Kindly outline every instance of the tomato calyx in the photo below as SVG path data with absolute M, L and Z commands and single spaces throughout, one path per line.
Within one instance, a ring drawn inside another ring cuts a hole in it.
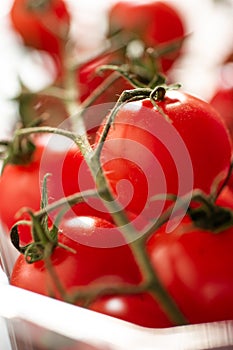
M 13 142 L 8 142 L 4 153 L 6 154 L 3 164 L 3 169 L 6 164 L 23 165 L 30 163 L 32 160 L 33 155 L 36 147 L 34 143 L 31 139 L 30 137 L 16 137 Z
M 191 204 L 188 209 L 187 213 L 190 217 L 192 221 L 195 226 L 204 230 L 210 231 L 217 234 L 233 226 L 233 212 L 230 208 L 221 206 L 216 203 L 216 201 L 224 188 L 228 185 L 228 180 L 230 179 L 233 168 L 233 162 L 231 162 L 229 170 L 227 176 L 218 190 L 216 190 L 218 186 L 217 187 L 213 186 L 212 194 L 208 195 L 197 191 L 193 194 Z M 198 205 L 193 208 L 192 203 L 196 203 Z
M 204 199 L 200 207 L 196 208 L 189 208 L 187 213 L 190 217 L 192 221 L 195 226 L 204 230 L 210 231 L 214 233 L 219 233 L 233 225 L 233 214 L 232 210 L 217 205 L 209 200 Z
M 223 190 L 227 185 L 232 173 L 233 167 L 233 161 L 232 161 L 229 168 L 228 173 L 226 177 L 218 190 L 218 185 L 219 179 L 216 179 L 211 192 L 209 196 L 204 193 L 196 190 L 191 199 L 191 205 L 188 208 L 187 213 L 190 217 L 195 226 L 204 230 L 210 231 L 214 233 L 219 233 L 233 226 L 233 212 L 230 208 L 221 206 L 216 203 L 217 200 Z M 196 203 L 198 205 L 193 208 L 192 203 Z
M 168 43 L 159 45 L 155 47 L 147 46 L 145 44 L 140 38 L 128 36 L 122 42 L 121 37 L 121 32 L 118 33 L 109 38 L 110 43 L 108 48 L 103 52 L 111 57 L 109 63 L 100 65 L 96 70 L 96 74 L 100 74 L 104 71 L 111 71 L 116 72 L 130 83 L 133 87 L 138 88 L 148 87 L 152 89 L 161 84 L 165 84 L 166 77 L 159 64 L 159 59 L 165 55 L 172 53 L 180 48 L 185 38 L 180 38 Z
M 112 64 L 101 65 L 97 70 L 97 75 L 104 71 L 110 70 L 116 72 L 130 83 L 133 87 L 138 88 L 148 87 L 152 89 L 157 86 L 165 83 L 165 77 L 159 72 L 157 67 L 151 58 L 146 57 L 143 62 L 137 59 L 129 58 L 128 61 L 120 65 L 116 65 Z
M 115 54 L 120 56 L 119 62 L 122 64 L 105 64 L 101 65 L 96 69 L 96 73 L 99 74 L 104 71 L 110 70 L 111 71 L 116 72 L 130 83 L 133 87 L 138 88 L 149 88 L 153 89 L 158 86 L 166 83 L 166 78 L 159 68 L 156 60 L 166 52 L 170 52 L 171 48 L 166 46 L 160 50 L 159 48 L 145 47 L 141 47 L 141 52 L 137 55 L 133 54 L 135 50 L 134 45 L 140 46 L 140 41 L 133 40 L 128 43 L 124 48 L 124 54 L 121 58 L 122 52 Z
M 23 220 L 19 221 L 11 228 L 10 235 L 11 241 L 13 245 L 19 252 L 25 256 L 27 263 L 31 264 L 41 260 L 45 260 L 49 258 L 53 251 L 57 246 L 61 246 L 65 249 L 72 251 L 69 247 L 62 245 L 58 242 L 58 238 L 59 228 L 58 230 L 59 223 L 64 213 L 64 209 L 59 212 L 56 218 L 50 229 L 49 224 L 48 215 L 46 211 L 42 216 L 37 216 L 30 210 L 26 210 L 30 216 L 30 221 Z M 24 246 L 20 246 L 20 236 L 17 227 L 21 225 L 30 225 L 32 233 L 32 242 Z M 48 173 L 44 178 L 42 192 L 41 209 L 48 207 L 47 188 L 47 179 L 49 175 Z

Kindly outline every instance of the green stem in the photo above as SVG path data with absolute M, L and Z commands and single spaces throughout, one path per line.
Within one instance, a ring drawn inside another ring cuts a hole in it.
M 62 299 L 62 300 L 66 301 L 67 299 L 67 295 L 66 291 L 61 282 L 55 270 L 51 260 L 51 253 L 50 248 L 47 244 L 46 248 L 47 248 L 46 254 L 44 260 L 45 266 L 54 284 Z M 53 296 L 52 294 L 51 296 Z
M 61 135 L 71 139 L 73 141 L 75 141 L 76 135 L 73 134 L 75 133 L 65 130 L 56 128 L 54 127 L 44 126 L 42 127 L 33 127 L 18 129 L 15 131 L 15 135 L 16 137 L 20 136 L 24 136 L 33 134 L 42 133 L 47 133 Z
M 44 208 L 39 210 L 34 213 L 34 216 L 38 218 L 42 217 L 42 216 L 55 210 L 62 207 L 66 207 L 67 205 L 67 210 L 72 206 L 83 201 L 84 201 L 85 198 L 93 197 L 97 196 L 97 191 L 95 190 L 89 190 L 85 191 L 81 192 L 83 193 L 78 193 L 70 195 L 53 202 L 54 203 L 49 204 Z
M 98 158 L 92 158 L 92 160 L 89 164 L 92 173 L 97 174 L 96 181 L 97 190 L 101 191 L 101 196 L 105 201 L 106 208 L 112 213 L 112 216 L 116 224 L 122 232 L 134 255 L 136 261 L 143 275 L 145 283 L 147 283 L 150 287 L 150 291 L 161 304 L 168 316 L 175 325 L 187 324 L 187 321 L 168 292 L 163 286 L 158 277 L 153 267 L 146 251 L 144 238 L 138 238 L 139 234 L 138 232 L 129 221 L 123 209 L 117 201 L 115 201 L 113 196 L 110 191 Z M 97 169 L 95 169 L 95 164 L 97 164 Z
M 130 74 L 128 65 L 126 64 L 122 66 L 108 64 L 106 65 L 102 65 L 99 69 L 100 72 L 110 70 L 116 72 L 114 73 L 118 73 L 118 78 L 123 77 L 123 78 L 131 83 L 132 87 L 137 88 L 145 88 L 147 87 L 143 84 L 139 82 L 139 80 L 133 78 L 133 74 L 132 73 Z
M 83 115 L 88 107 L 90 107 L 112 84 L 120 78 L 120 75 L 115 72 L 109 76 L 100 84 L 98 86 L 82 103 L 81 106 L 81 115 Z
M 228 173 L 225 179 L 221 185 L 219 189 L 215 190 L 215 189 L 214 187 L 213 195 L 211 197 L 213 202 L 215 202 L 223 190 L 227 185 L 232 175 L 233 169 L 233 161 L 232 159 Z M 217 186 L 216 186 L 217 188 L 219 187 Z
M 80 300 L 88 300 L 88 304 L 92 302 L 97 298 L 104 295 L 111 295 L 132 294 L 136 294 L 141 293 L 147 290 L 148 287 L 147 284 L 143 283 L 135 285 L 125 283 L 121 284 L 113 285 L 114 284 L 110 284 L 106 283 L 102 283 L 98 284 L 96 283 L 87 287 L 78 287 L 77 290 L 72 293 L 73 294 L 69 296 L 69 302 L 74 303 Z M 87 306 L 86 303 L 85 301 L 85 306 Z
M 188 322 L 180 310 L 176 303 L 167 291 L 161 282 L 154 268 L 152 265 L 147 253 L 146 248 L 144 237 L 143 236 L 137 240 L 133 241 L 130 246 L 133 252 L 137 262 L 140 268 L 143 273 L 145 281 L 148 285 L 148 289 L 153 296 L 155 300 L 159 303 L 170 320 L 174 325 L 183 325 L 188 324 Z
M 159 58 L 178 50 L 182 47 L 183 42 L 187 39 L 188 35 L 185 36 L 177 39 L 165 44 L 161 44 L 161 45 L 155 48 L 148 48 L 148 51 L 151 56 L 155 58 Z
M 89 143 L 87 138 L 82 134 L 83 135 L 78 135 L 73 132 L 67 130 L 54 127 L 44 126 L 40 127 L 36 127 L 17 129 L 15 132 L 15 139 L 13 139 L 13 142 L 17 142 L 18 138 L 17 137 L 23 136 L 40 133 L 44 133 L 60 135 L 68 138 L 72 140 L 80 149 L 82 153 L 83 154 L 92 153 L 93 151 L 90 144 Z

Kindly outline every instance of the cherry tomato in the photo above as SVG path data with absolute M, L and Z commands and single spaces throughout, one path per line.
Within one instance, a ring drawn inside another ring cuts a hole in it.
M 128 245 L 126 245 L 122 235 L 116 227 L 109 222 L 97 217 L 77 216 L 73 216 L 67 219 L 64 219 L 59 227 L 60 231 L 58 238 L 59 242 L 73 249 L 73 252 L 59 246 L 54 249 L 50 258 L 53 267 L 58 277 L 60 282 L 67 293 L 72 293 L 77 287 L 104 283 L 111 283 L 112 285 L 125 282 L 135 284 L 141 282 L 141 274 L 136 264 L 132 253 Z M 15 264 L 11 277 L 11 284 L 26 289 L 45 295 L 52 295 L 61 300 L 62 298 L 46 268 L 44 261 L 38 261 L 31 264 L 27 263 L 24 256 L 20 255 Z
M 35 0 L 14 0 L 10 13 L 10 17 L 14 28 L 21 36 L 25 45 L 40 50 L 45 51 L 51 54 L 59 68 L 61 64 L 63 46 L 68 34 L 70 25 L 70 15 L 64 0 L 45 0 L 41 1 Z
M 127 103 L 118 111 L 113 124 L 109 131 L 101 153 L 101 161 L 106 177 L 118 199 L 126 210 L 136 213 L 143 213 L 147 218 L 152 219 L 158 217 L 163 210 L 165 203 L 165 197 L 162 201 L 161 195 L 172 194 L 182 196 L 196 188 L 210 194 L 213 183 L 225 177 L 230 166 L 231 146 L 226 128 L 219 116 L 209 104 L 182 91 L 167 91 L 163 100 L 157 101 L 155 107 L 149 99 Z M 100 135 L 106 122 L 105 120 L 98 133 Z M 98 141 L 100 136 L 96 136 Z M 155 196 L 160 194 L 160 198 Z
M 148 252 L 152 263 L 161 281 L 164 285 L 190 323 L 200 323 L 232 319 L 233 315 L 233 303 L 232 299 L 233 287 L 233 272 L 232 257 L 233 235 L 233 228 L 226 229 L 221 232 L 216 233 L 195 227 L 195 226 L 186 215 L 180 224 L 171 233 L 166 233 L 166 227 L 162 227 L 149 240 L 147 246 Z
M 144 42 L 147 47 L 157 47 L 160 45 L 169 45 L 174 41 L 183 38 L 185 33 L 184 22 L 177 10 L 172 5 L 167 2 L 159 1 L 146 1 L 142 2 L 132 1 L 118 1 L 112 7 L 109 12 L 109 29 L 110 35 L 120 30 L 122 31 L 122 35 L 127 37 L 132 36 L 132 39 L 138 39 Z M 163 72 L 167 72 L 171 67 L 180 54 L 180 50 L 179 49 L 164 55 L 160 60 L 160 64 Z

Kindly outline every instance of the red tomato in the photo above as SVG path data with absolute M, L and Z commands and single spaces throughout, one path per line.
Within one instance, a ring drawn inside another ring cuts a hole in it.
M 83 217 L 73 216 L 72 218 L 64 219 L 59 228 L 60 232 L 58 238 L 59 242 L 75 250 L 75 253 L 58 246 L 54 250 L 51 256 L 51 261 L 54 269 L 58 277 L 66 292 L 71 293 L 76 287 L 102 283 L 111 283 L 112 285 L 124 282 L 135 284 L 141 282 L 141 274 L 135 262 L 132 252 L 120 233 L 114 225 L 102 219 L 94 217 Z M 54 283 L 45 266 L 44 261 L 40 261 L 30 264 L 26 263 L 24 255 L 20 255 L 15 264 L 11 277 L 11 284 L 26 289 L 45 295 L 52 295 L 59 299 L 62 299 Z M 94 246 L 96 242 L 98 246 Z
M 26 165 L 17 165 L 7 164 L 0 179 L 0 190 L 1 194 L 0 211 L 0 216 L 1 220 L 8 231 L 17 220 L 29 215 L 21 215 L 17 218 L 17 214 L 24 206 L 35 210 L 40 210 L 41 194 L 41 189 L 44 176 L 49 173 L 50 175 L 47 182 L 47 186 L 49 203 L 82 190 L 90 189 L 94 189 L 95 185 L 85 161 L 78 148 L 68 139 L 64 137 L 55 135 L 51 136 L 46 135 L 35 138 L 36 150 L 30 163 Z M 98 213 L 99 216 L 110 218 L 110 214 L 108 214 L 100 199 L 90 199 L 85 202 L 73 206 L 71 209 L 79 214 L 86 214 L 93 215 Z M 27 243 L 31 238 L 29 230 L 24 229 L 24 233 L 21 235 L 22 243 Z M 52 221 L 56 212 L 52 212 L 49 216 Z
M 181 223 L 170 233 L 166 233 L 166 227 L 162 227 L 152 236 L 148 242 L 147 247 L 151 261 L 161 281 L 164 285 L 190 323 L 199 323 L 233 319 L 233 302 L 232 298 L 233 288 L 233 266 L 232 261 L 233 231 L 232 227 L 219 233 L 215 233 L 195 227 L 188 217 L 185 217 Z
M 167 2 L 157 1 L 152 1 L 148 0 L 143 2 L 131 1 L 119 1 L 110 9 L 109 16 L 109 27 L 110 35 L 121 29 L 124 36 L 124 33 L 127 39 L 129 35 L 136 39 L 142 40 L 147 47 L 157 47 L 160 45 L 166 45 L 171 44 L 174 40 L 183 39 L 185 30 L 184 22 L 180 15 L 175 8 Z M 163 72 L 167 72 L 171 67 L 180 54 L 180 50 L 177 50 L 165 55 L 160 60 L 161 67 Z
M 106 296 L 99 299 L 89 306 L 90 308 L 95 311 L 119 318 L 126 321 L 145 327 L 156 328 L 163 328 L 172 326 L 172 324 L 161 309 L 155 299 L 148 293 L 143 293 L 134 295 Z
M 65 39 L 66 40 L 70 25 L 70 16 L 65 3 L 63 0 L 45 0 L 41 1 L 35 0 L 14 0 L 10 13 L 11 20 L 14 28 L 21 36 L 25 45 L 32 47 L 36 49 L 45 51 L 52 55 L 59 67 L 64 43 Z
M 200 189 L 209 194 L 214 181 L 219 176 L 225 176 L 229 168 L 231 155 L 231 146 L 226 128 L 219 116 L 211 106 L 205 102 L 184 92 L 178 91 L 167 91 L 164 99 L 157 102 L 157 107 L 153 106 L 149 99 L 127 103 L 118 111 L 114 123 L 109 132 L 101 153 L 101 162 L 107 178 L 113 190 L 122 204 L 127 210 L 137 213 L 143 212 L 146 217 L 150 219 L 158 217 L 163 209 L 166 199 L 159 201 L 153 196 L 160 194 L 164 195 L 173 194 L 181 196 L 195 189 Z M 104 123 L 98 132 L 101 133 Z

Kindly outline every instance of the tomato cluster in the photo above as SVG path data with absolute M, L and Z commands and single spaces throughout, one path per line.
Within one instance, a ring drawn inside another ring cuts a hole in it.
M 233 319 L 233 269 L 232 258 L 233 236 L 233 198 L 231 182 L 231 167 L 232 143 L 229 131 L 232 127 L 230 119 L 213 98 L 212 105 L 181 89 L 173 81 L 168 86 L 169 72 L 182 54 L 182 45 L 186 35 L 185 23 L 178 11 L 165 1 L 134 2 L 120 0 L 107 13 L 108 27 L 103 52 L 76 65 L 67 66 L 68 58 L 73 58 L 76 46 L 70 36 L 72 16 L 63 0 L 14 0 L 10 15 L 15 29 L 21 36 L 25 45 L 47 52 L 58 61 L 58 73 L 53 85 L 38 93 L 23 92 L 18 98 L 20 119 L 10 140 L 5 143 L 6 148 L 0 183 L 0 220 L 19 254 L 10 277 L 10 284 L 69 302 L 146 327 L 168 327 L 184 324 Z

